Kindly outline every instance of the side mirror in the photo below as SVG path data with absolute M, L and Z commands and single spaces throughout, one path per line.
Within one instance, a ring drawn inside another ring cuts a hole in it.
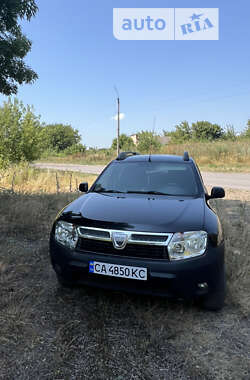
M 82 182 L 84 183 L 80 183 L 79 186 L 79 191 L 82 192 L 87 192 L 88 190 L 88 183 L 86 182 Z
M 219 198 L 224 198 L 225 196 L 225 190 L 221 187 L 213 187 L 211 191 L 211 196 L 208 198 L 212 199 Z

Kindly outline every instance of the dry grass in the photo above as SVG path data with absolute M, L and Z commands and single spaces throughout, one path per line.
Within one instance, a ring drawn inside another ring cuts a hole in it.
M 57 379 L 134 379 L 201 380 L 248 379 L 250 371 L 250 341 L 249 337 L 250 321 L 250 265 L 249 256 L 250 238 L 249 234 L 250 198 L 245 192 L 243 196 L 247 200 L 241 200 L 241 192 L 228 192 L 228 199 L 213 201 L 213 206 L 219 211 L 226 237 L 226 255 L 228 286 L 228 294 L 225 308 L 219 313 L 210 313 L 200 310 L 191 303 L 185 304 L 152 297 L 121 294 L 96 289 L 82 288 L 67 290 L 58 287 L 56 280 L 48 259 L 48 240 L 51 224 L 58 211 L 68 202 L 75 198 L 78 194 L 45 194 L 37 195 L 0 193 L 0 379 Z
M 64 163 L 75 164 L 73 163 L 82 164 L 99 165 L 106 164 L 112 160 L 116 158 L 117 154 L 116 155 L 116 151 L 109 149 L 90 149 L 92 150 L 87 150 L 83 153 L 77 153 L 70 155 L 59 154 L 50 156 L 43 157 L 38 161 L 41 162 L 45 162 Z
M 191 156 L 196 160 L 202 170 L 214 171 L 249 172 L 250 170 L 250 139 L 241 139 L 243 140 L 231 141 L 224 141 L 226 140 L 211 142 L 190 142 L 179 144 L 169 144 L 162 147 L 159 151 L 155 151 L 152 153 L 167 154 L 173 154 L 182 155 L 184 151 L 188 151 Z M 99 149 L 95 151 L 87 151 L 84 153 L 66 156 L 54 156 L 45 158 L 40 162 L 52 162 L 86 164 L 106 164 L 116 157 L 116 151 Z M 148 154 L 150 152 L 140 152 Z
M 250 140 L 243 140 L 239 141 L 227 141 L 205 142 L 194 142 L 182 144 L 169 144 L 161 149 L 161 153 L 168 154 L 183 154 L 184 151 L 188 151 L 190 155 L 194 158 L 202 170 L 217 171 L 250 171 Z
M 33 193 L 52 193 L 61 192 L 61 193 L 78 191 L 78 185 L 82 182 L 88 182 L 90 186 L 98 176 L 89 174 L 66 171 L 68 172 L 49 170 L 44 170 L 36 169 L 27 165 L 20 165 L 16 166 L 13 166 L 6 170 L 2 170 L 0 173 L 0 188 L 12 191 L 12 192 Z

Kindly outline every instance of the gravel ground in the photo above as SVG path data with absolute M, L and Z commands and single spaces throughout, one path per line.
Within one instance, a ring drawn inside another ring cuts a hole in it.
M 64 289 L 58 285 L 48 259 L 48 236 L 51 223 L 58 210 L 77 195 L 69 194 L 31 196 L 0 194 L 0 362 L 0 379 L 54 379 L 58 380 L 89 379 L 167 379 L 193 379 L 250 379 L 250 260 L 249 256 L 250 238 L 250 193 L 244 192 L 240 201 L 239 192 L 233 190 L 228 193 L 228 199 L 213 202 L 222 220 L 226 238 L 226 255 L 228 290 L 225 308 L 219 312 L 204 312 L 192 303 L 175 302 L 153 297 L 129 295 L 88 288 Z

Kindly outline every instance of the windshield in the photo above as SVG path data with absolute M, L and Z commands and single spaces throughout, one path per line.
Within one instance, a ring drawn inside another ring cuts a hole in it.
M 184 163 L 154 162 L 143 162 L 115 162 L 110 165 L 99 178 L 92 189 L 92 191 L 99 192 L 138 193 L 173 195 L 194 196 L 198 194 L 198 186 L 192 166 Z

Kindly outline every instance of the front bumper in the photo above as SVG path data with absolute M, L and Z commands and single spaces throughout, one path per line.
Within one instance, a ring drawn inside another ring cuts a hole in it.
M 50 241 L 50 253 L 52 265 L 55 271 L 65 279 L 76 284 L 81 284 L 122 291 L 186 299 L 214 292 L 220 280 L 224 267 L 224 244 L 216 247 L 209 246 L 205 254 L 202 256 L 184 261 L 169 262 L 168 260 L 155 260 L 98 254 L 87 252 L 72 251 L 57 243 L 52 235 Z M 148 268 L 148 281 L 141 281 L 130 279 L 118 278 L 89 273 L 89 262 L 93 260 L 108 263 Z M 202 283 L 207 283 L 208 287 L 201 289 L 198 285 Z

